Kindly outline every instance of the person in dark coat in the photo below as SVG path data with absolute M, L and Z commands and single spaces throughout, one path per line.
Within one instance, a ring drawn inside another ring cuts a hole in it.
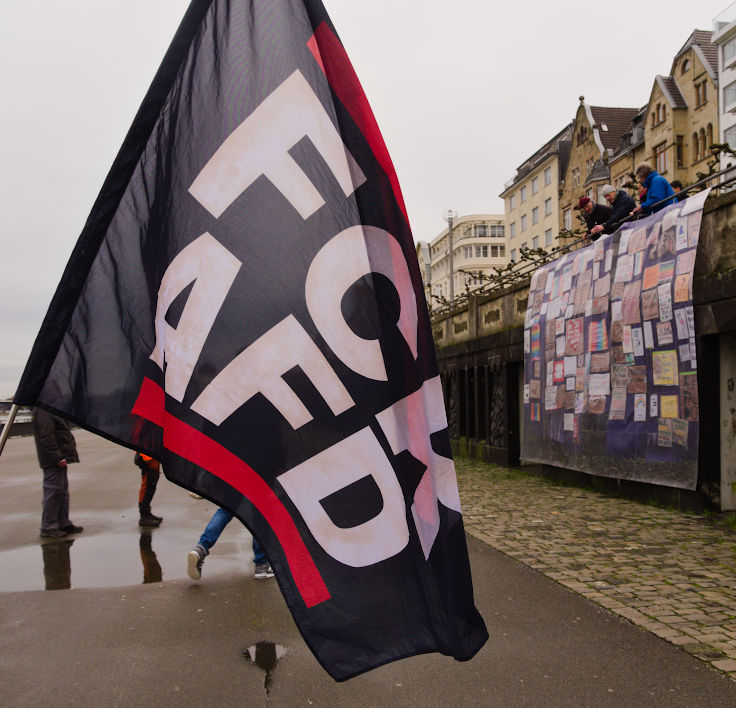
M 610 206 L 611 213 L 608 219 L 602 224 L 598 224 L 591 229 L 591 237 L 602 232 L 608 234 L 612 233 L 619 227 L 621 222 L 635 209 L 636 205 L 634 199 L 623 190 L 616 190 L 611 184 L 605 184 L 601 190 L 602 194 Z
M 76 444 L 69 425 L 66 420 L 40 408 L 35 408 L 32 417 L 32 426 L 39 464 L 43 471 L 43 490 L 42 517 L 40 533 L 41 537 L 59 538 L 71 533 L 83 532 L 83 528 L 72 523 L 69 518 L 69 491 L 67 470 L 68 464 L 79 462 Z
M 588 197 L 581 197 L 577 206 L 582 209 L 588 232 L 588 236 L 594 241 L 600 236 L 600 232 L 593 233 L 592 230 L 596 225 L 603 224 L 610 216 L 611 210 L 606 206 L 595 203 Z

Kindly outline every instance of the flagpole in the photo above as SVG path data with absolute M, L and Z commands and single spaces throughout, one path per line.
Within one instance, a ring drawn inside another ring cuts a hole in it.
M 18 404 L 12 404 L 9 412 L 7 420 L 0 435 L 0 456 L 3 450 L 11 428 L 15 418 L 18 408 Z

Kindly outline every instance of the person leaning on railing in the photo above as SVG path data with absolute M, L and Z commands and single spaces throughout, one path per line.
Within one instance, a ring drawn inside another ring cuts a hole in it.
M 611 212 L 607 220 L 602 224 L 598 224 L 591 229 L 591 238 L 596 237 L 602 232 L 608 234 L 613 233 L 632 211 L 636 208 L 636 204 L 633 198 L 623 190 L 616 190 L 611 184 L 605 184 L 601 190 L 601 192 L 610 206 Z
M 640 206 L 634 208 L 631 213 L 636 214 L 641 213 L 645 215 L 656 212 L 668 205 L 674 203 L 675 199 L 667 200 L 667 197 L 674 196 L 674 190 L 668 181 L 649 165 L 642 163 L 636 168 L 636 176 L 642 185 L 646 190 L 646 199 L 641 202 Z

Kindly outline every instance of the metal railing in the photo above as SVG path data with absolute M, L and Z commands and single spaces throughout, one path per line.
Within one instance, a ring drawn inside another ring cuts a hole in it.
M 529 257 L 517 267 L 490 278 L 488 282 L 467 291 L 450 302 L 437 306 L 430 306 L 430 317 L 434 319 L 448 314 L 454 310 L 462 307 L 473 297 L 480 295 L 489 295 L 500 292 L 513 285 L 517 285 L 523 282 L 533 274 L 538 268 L 583 245 L 590 242 L 587 235 L 536 256 Z M 727 174 L 736 172 L 736 167 L 730 167 L 709 175 L 682 189 L 675 197 L 680 202 L 706 187 L 714 180 Z M 669 196 L 652 205 L 648 214 L 638 214 L 626 217 L 618 223 L 617 230 L 624 224 L 643 218 L 660 206 L 672 201 L 673 197 Z M 728 179 L 718 183 L 716 187 L 720 189 L 736 183 L 736 174 Z

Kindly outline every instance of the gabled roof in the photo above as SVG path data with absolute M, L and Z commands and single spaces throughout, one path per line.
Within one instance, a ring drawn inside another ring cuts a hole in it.
M 600 181 L 608 181 L 610 178 L 610 172 L 601 159 L 597 159 L 594 164 L 590 173 L 582 186 L 587 187 L 590 183 Z
M 660 87 L 671 108 L 676 109 L 686 109 L 688 106 L 687 102 L 683 96 L 675 79 L 671 76 L 666 77 L 657 74 L 655 81 Z
M 599 133 L 602 144 L 608 150 L 614 151 L 618 146 L 622 135 L 627 131 L 632 120 L 639 112 L 641 108 L 604 107 L 590 106 L 590 110 Z
M 675 56 L 673 60 L 673 69 L 676 62 L 683 53 L 691 47 L 695 47 L 700 58 L 709 74 L 715 79 L 718 75 L 718 49 L 716 45 L 712 43 L 713 31 L 698 30 L 694 30 L 691 34 L 688 39 Z
M 504 190 L 500 196 L 535 169 L 542 163 L 551 156 L 556 154 L 562 158 L 565 145 L 569 145 L 571 138 L 572 123 L 569 123 L 558 133 L 522 163 L 517 169 L 516 173 L 512 179 L 506 183 Z M 562 165 L 559 170 L 562 172 Z

